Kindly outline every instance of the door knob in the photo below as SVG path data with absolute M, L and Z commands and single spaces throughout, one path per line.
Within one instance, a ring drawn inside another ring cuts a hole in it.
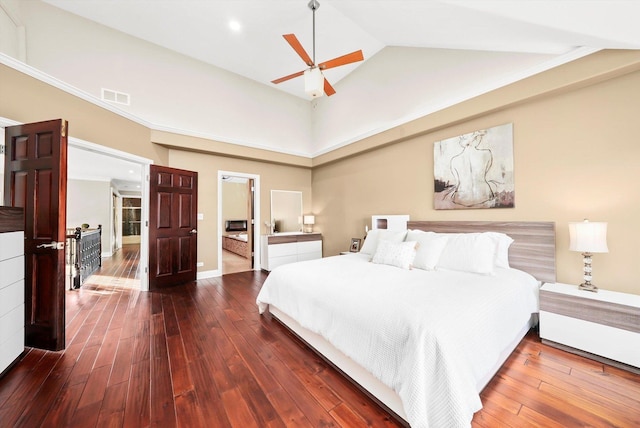
M 197 234 L 197 230 L 195 229 L 193 229 L 188 233 L 193 234 Z
M 60 242 L 52 241 L 51 243 L 47 244 L 41 244 L 36 247 L 39 248 L 49 248 L 59 250 L 64 250 L 64 246 L 65 246 L 64 242 Z

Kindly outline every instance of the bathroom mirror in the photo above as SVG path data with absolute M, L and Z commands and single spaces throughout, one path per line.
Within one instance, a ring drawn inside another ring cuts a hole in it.
M 271 190 L 271 220 L 275 222 L 275 233 L 298 232 L 302 231 L 302 191 L 297 191 Z

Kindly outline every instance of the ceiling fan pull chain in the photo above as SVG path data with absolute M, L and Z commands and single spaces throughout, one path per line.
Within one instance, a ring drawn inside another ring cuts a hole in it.
M 315 13 L 317 9 L 318 9 L 320 5 L 318 1 L 316 0 L 310 0 L 308 7 L 312 9 L 312 16 L 313 14 L 312 23 L 312 31 L 313 53 L 313 58 L 312 58 L 314 66 L 316 65 L 316 42 L 315 35 L 316 37 L 315 24 Z

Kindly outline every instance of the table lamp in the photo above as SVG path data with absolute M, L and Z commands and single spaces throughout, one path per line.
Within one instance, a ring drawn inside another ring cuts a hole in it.
M 582 252 L 584 267 L 583 283 L 579 285 L 579 289 L 593 292 L 597 292 L 597 287 L 591 283 L 592 275 L 592 253 L 607 253 L 608 249 L 606 240 L 607 226 L 607 222 L 590 222 L 586 219 L 582 222 L 569 222 L 569 229 L 570 239 L 569 250 Z

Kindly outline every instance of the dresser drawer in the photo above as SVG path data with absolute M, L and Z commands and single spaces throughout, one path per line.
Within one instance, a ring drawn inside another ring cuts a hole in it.
M 24 256 L 20 256 L 0 261 L 0 290 L 20 280 L 24 279 Z
M 24 280 L 20 279 L 14 283 L 0 289 L 0 317 L 6 313 L 12 310 L 18 306 L 24 305 Z
M 7 367 L 15 361 L 25 349 L 24 344 L 24 328 L 21 328 L 12 334 L 5 342 L 0 344 L 0 373 L 2 373 L 5 369 Z
M 13 258 L 24 254 L 24 232 L 20 231 L 16 232 L 12 232 L 0 233 L 0 261 L 3 260 Z
M 320 253 L 321 255 L 322 249 L 322 241 L 314 241 L 298 242 L 298 254 L 302 255 L 308 253 Z
M 281 244 L 269 245 L 268 249 L 269 253 L 269 257 L 274 258 L 286 256 L 295 256 L 297 253 L 297 243 L 285 243 Z
M 14 308 L 10 311 L 0 316 L 0 349 L 3 353 L 4 351 L 2 344 L 9 340 L 18 331 L 24 331 L 24 305 L 21 305 Z

